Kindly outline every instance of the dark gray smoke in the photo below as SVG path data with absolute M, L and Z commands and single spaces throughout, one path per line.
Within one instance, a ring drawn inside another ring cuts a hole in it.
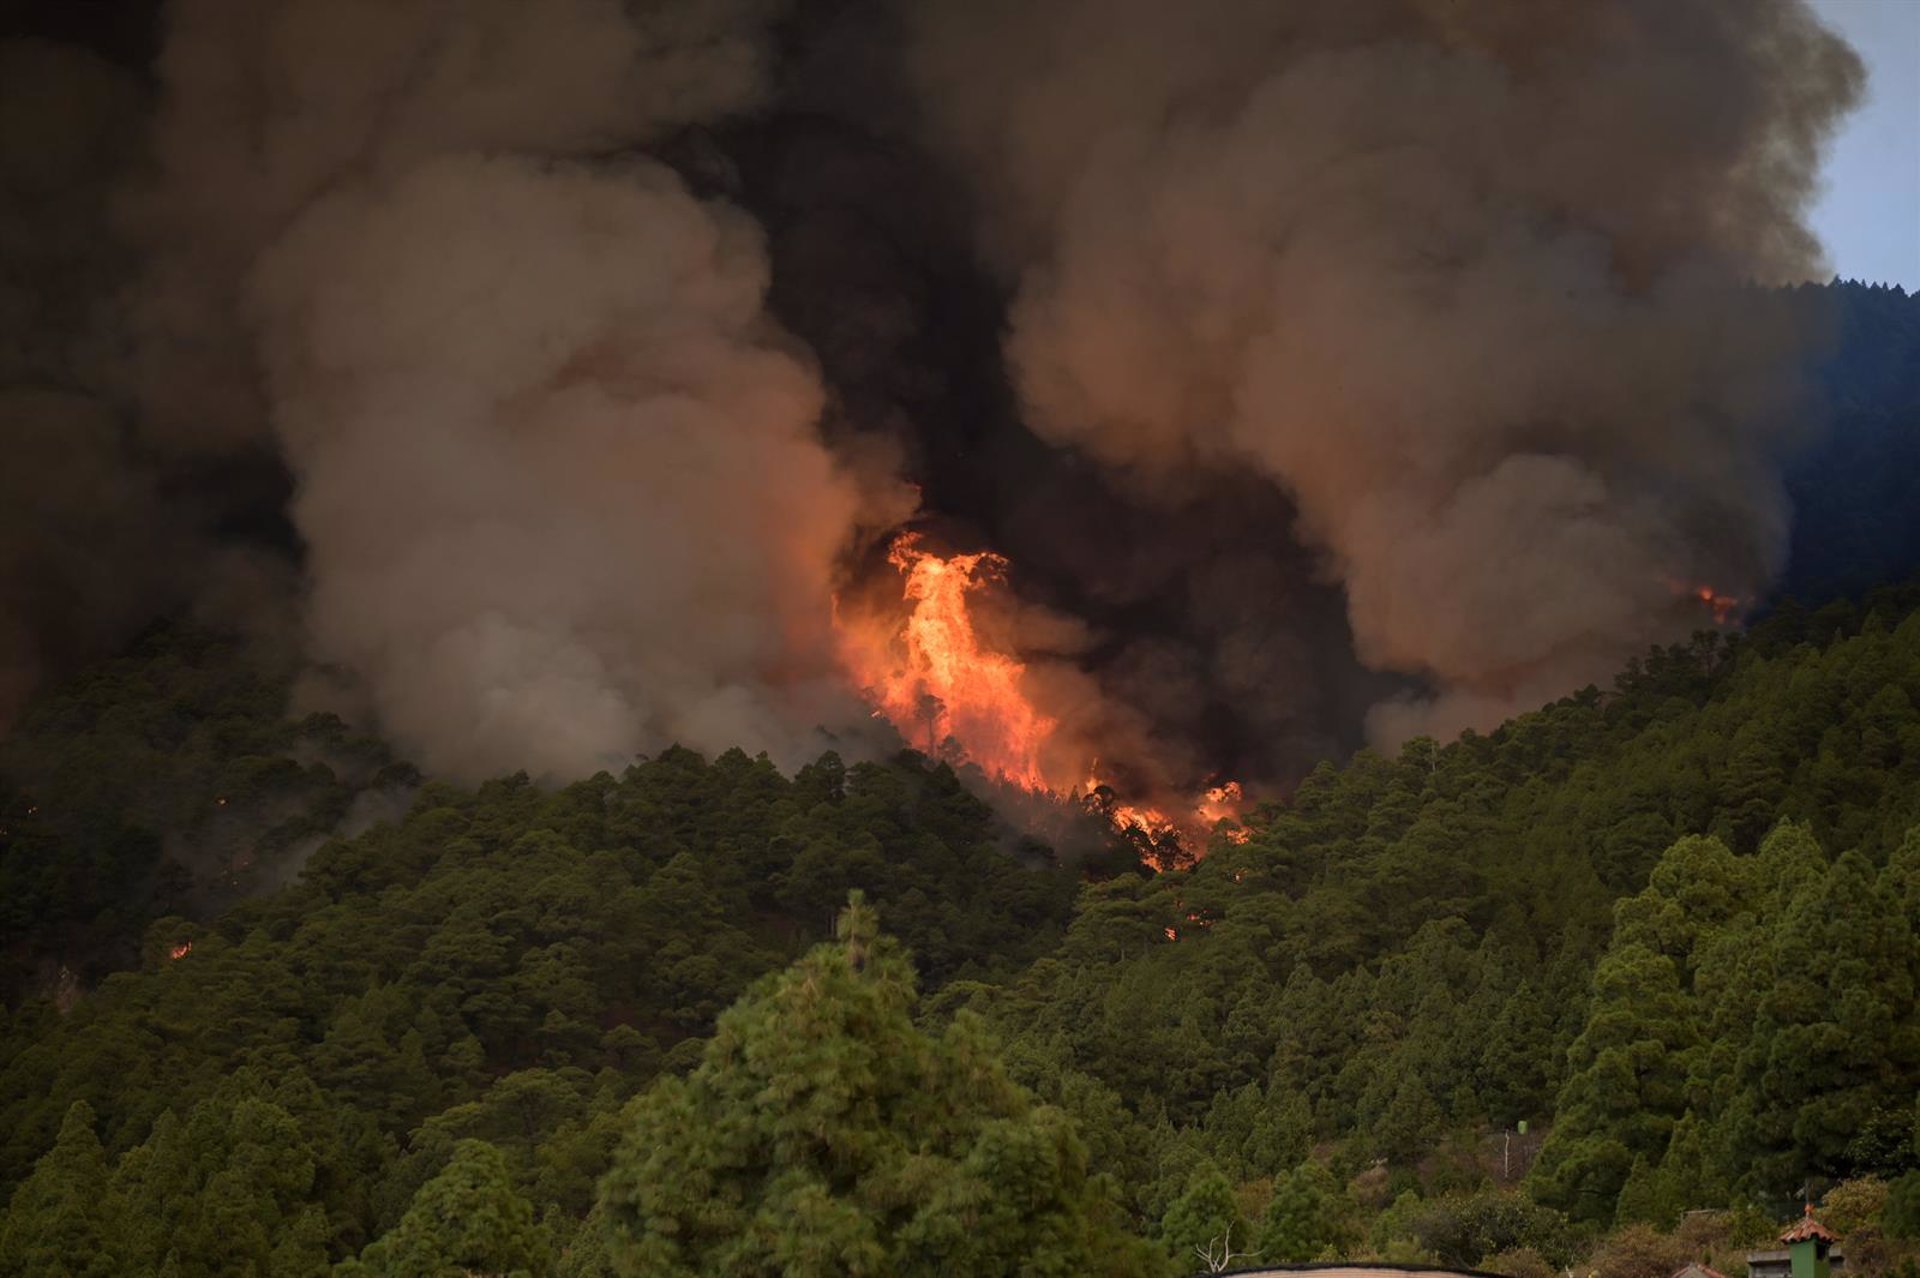
M 860 717 L 831 665 L 828 583 L 861 497 L 813 433 L 822 394 L 806 353 L 762 313 L 767 267 L 759 227 L 734 208 L 694 198 L 673 172 L 639 151 L 688 126 L 753 107 L 763 95 L 768 4 L 753 0 L 494 2 L 450 6 L 431 0 L 177 0 L 169 9 L 154 175 L 132 204 L 152 251 L 134 312 L 148 424 L 182 448 L 220 448 L 270 428 L 299 483 L 291 514 L 307 546 L 309 654 L 340 673 L 399 745 L 435 771 L 475 777 L 517 768 L 571 778 L 676 740 L 711 750 L 742 742 L 796 757 L 814 723 Z
M 268 450 L 249 444 L 191 458 L 155 429 L 133 394 L 136 363 L 125 290 L 143 259 L 122 215 L 121 200 L 145 152 L 150 88 L 138 73 L 71 43 L 23 37 L 0 40 L 0 733 L 39 680 L 111 652 L 158 615 L 193 609 L 202 620 L 267 636 L 284 623 L 292 603 L 286 564 L 269 546 L 283 544 L 276 507 L 286 497 L 283 472 Z M 120 51 L 128 31 L 114 23 L 101 43 Z
M 718 140 L 734 163 L 728 186 L 768 229 L 773 269 L 770 307 L 820 358 L 829 396 L 823 427 L 842 455 L 892 455 L 923 494 L 921 528 L 953 550 L 994 549 L 1009 558 L 1008 584 L 1029 607 L 988 619 L 1019 640 L 1049 713 L 1062 719 L 1066 753 L 1099 758 L 1102 772 L 1137 800 L 1227 777 L 1287 780 L 1358 745 L 1361 712 L 1401 681 L 1370 674 L 1355 663 L 1340 592 L 1294 534 L 1291 501 L 1266 478 L 1228 473 L 1146 500 L 1109 469 L 1028 430 L 1004 373 L 999 340 L 1009 297 L 979 262 L 973 202 L 963 181 L 922 144 L 913 123 L 919 99 L 906 75 L 904 11 L 878 2 L 813 5 L 786 41 L 775 110 L 731 126 Z M 860 576 L 897 602 L 899 582 L 878 554 L 857 564 Z
M 1778 480 L 1803 336 L 1757 289 L 1821 270 L 1802 217 L 1825 136 L 1859 92 L 1859 62 L 1795 0 L 802 0 L 168 0 L 147 67 L 131 19 L 111 24 L 122 65 L 45 40 L 7 44 L 0 73 L 0 394 L 0 721 L 52 654 L 106 645 L 188 598 L 252 620 L 293 610 L 318 697 L 378 726 L 435 772 L 577 775 L 675 741 L 796 756 L 868 717 L 836 664 L 831 596 L 884 575 L 878 536 L 910 516 L 953 546 L 1007 554 L 1013 595 L 993 622 L 1032 662 L 1035 693 L 1109 776 L 1151 796 L 1221 777 L 1282 781 L 1361 739 L 1480 726 L 1609 674 L 1625 658 L 1710 620 L 1695 591 L 1754 596 L 1779 566 L 1788 518 Z M 277 561 L 250 548 L 283 511 L 301 544 Z
M 1820 144 L 1860 92 L 1861 64 L 1798 0 L 1307 0 L 1289 5 L 1222 0 L 1172 7 L 1149 0 L 959 0 L 922 6 L 914 59 L 936 139 L 972 179 L 984 215 L 980 243 L 1016 289 L 1007 348 L 1027 418 L 1041 433 L 1132 475 L 1143 494 L 1188 493 L 1210 472 L 1251 467 L 1285 488 L 1346 591 L 1357 652 L 1367 665 L 1431 679 L 1438 697 L 1380 705 L 1379 736 L 1483 726 L 1610 672 L 1626 657 L 1700 624 L 1695 587 L 1751 597 L 1779 566 L 1787 522 L 1777 464 L 1796 335 L 1758 315 L 1752 285 L 1808 278 L 1822 264 L 1800 215 L 1814 187 Z
M 154 543 L 177 540 L 159 500 L 157 475 L 137 457 L 124 416 L 107 391 L 118 364 L 109 299 L 132 257 L 115 249 L 107 222 L 111 191 L 135 146 L 143 98 L 137 80 L 86 51 L 41 40 L 0 41 L 0 732 L 43 671 L 73 651 L 89 656 L 122 639 L 159 602 L 175 596 Z M 123 571 L 130 561 L 150 569 L 137 575 Z

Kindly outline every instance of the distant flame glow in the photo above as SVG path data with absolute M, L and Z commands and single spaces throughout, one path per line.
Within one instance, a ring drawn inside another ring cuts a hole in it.
M 1741 602 L 1737 597 L 1716 592 L 1711 586 L 1701 585 L 1694 590 L 1695 597 L 1707 606 L 1711 611 L 1716 624 L 1727 624 L 1740 608 Z
M 193 946 L 191 940 L 171 947 L 169 951 L 169 959 L 174 960 L 181 959 L 192 951 Z
M 1735 620 L 1746 606 L 1746 601 L 1737 596 L 1721 592 L 1713 586 L 1705 584 L 1689 584 L 1681 581 L 1669 579 L 1667 585 L 1676 595 L 1690 599 L 1704 606 L 1711 614 L 1715 625 L 1726 625 Z

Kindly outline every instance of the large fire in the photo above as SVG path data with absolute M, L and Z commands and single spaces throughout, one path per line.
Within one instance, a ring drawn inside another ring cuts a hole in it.
M 960 756 L 994 777 L 1031 791 L 1047 790 L 1040 754 L 1058 724 L 1035 709 L 1024 690 L 1025 667 L 1020 661 L 984 646 L 976 630 L 968 595 L 1004 572 L 1005 560 L 986 552 L 942 558 L 925 550 L 919 535 L 907 532 L 894 541 L 888 559 L 905 578 L 904 598 L 911 606 L 899 633 L 892 662 L 858 670 L 875 707 L 913 744 L 932 757 Z
M 974 765 L 991 778 L 1032 793 L 1083 803 L 1103 813 L 1116 829 L 1135 835 L 1154 860 L 1170 859 L 1162 849 L 1199 846 L 1217 821 L 1236 818 L 1243 799 L 1238 785 L 1230 782 L 1209 790 L 1192 812 L 1177 818 L 1149 804 L 1123 801 L 1094 758 L 1062 736 L 1060 719 L 1037 705 L 1024 661 L 995 647 L 980 631 L 975 603 L 1005 577 L 1006 560 L 989 552 L 942 556 L 929 549 L 920 534 L 907 532 L 894 539 L 887 558 L 903 579 L 900 609 L 839 619 L 843 660 L 863 693 L 908 742 L 932 757 Z

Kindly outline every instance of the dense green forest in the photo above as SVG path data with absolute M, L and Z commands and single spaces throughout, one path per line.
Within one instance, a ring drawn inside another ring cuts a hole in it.
M 1070 864 L 1009 828 L 946 766 L 821 758 L 791 776 L 735 750 L 709 761 L 682 749 L 557 790 L 506 777 L 471 790 L 423 779 L 333 718 L 282 719 L 286 673 L 205 634 L 158 631 L 133 654 L 40 697 L 0 753 L 0 883 L 7 1006 L 0 1070 L 0 1275 L 1178 1273 L 1231 1246 L 1269 1262 L 1358 1255 L 1467 1265 L 1532 1278 L 1580 1265 L 1604 1278 L 1659 1278 L 1690 1257 L 1728 1271 L 1807 1196 L 1843 1231 L 1855 1271 L 1894 1272 L 1920 1233 L 1920 590 L 1807 612 L 1786 606 L 1744 635 L 1706 633 L 1495 732 L 1324 766 L 1181 872 L 1146 873 L 1125 848 Z

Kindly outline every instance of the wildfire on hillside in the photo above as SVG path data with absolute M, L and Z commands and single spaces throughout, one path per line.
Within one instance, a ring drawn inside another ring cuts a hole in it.
M 1058 721 L 1037 711 L 1023 688 L 1025 664 L 984 644 L 977 630 L 969 597 L 1002 577 L 1006 560 L 987 552 L 941 557 L 925 549 L 920 534 L 906 532 L 894 540 L 887 558 L 904 578 L 903 599 L 910 606 L 896 633 L 859 646 L 864 659 L 854 662 L 855 676 L 880 715 L 888 719 L 908 742 L 934 758 L 960 754 L 994 778 L 1033 792 L 1049 789 L 1040 757 Z
M 1193 859 L 1218 821 L 1236 819 L 1244 799 L 1239 785 L 1231 781 L 1211 788 L 1189 810 L 1173 814 L 1138 795 L 1124 795 L 1088 750 L 1062 730 L 1062 717 L 1038 702 L 1025 660 L 997 646 L 980 624 L 979 604 L 1004 584 L 1008 561 L 990 552 L 940 555 L 916 532 L 904 532 L 891 542 L 887 560 L 903 580 L 896 606 L 862 610 L 836 609 L 842 660 L 865 697 L 908 743 L 933 758 L 976 767 L 991 779 L 1026 792 L 1086 806 L 1139 846 L 1144 859 L 1160 868 Z

